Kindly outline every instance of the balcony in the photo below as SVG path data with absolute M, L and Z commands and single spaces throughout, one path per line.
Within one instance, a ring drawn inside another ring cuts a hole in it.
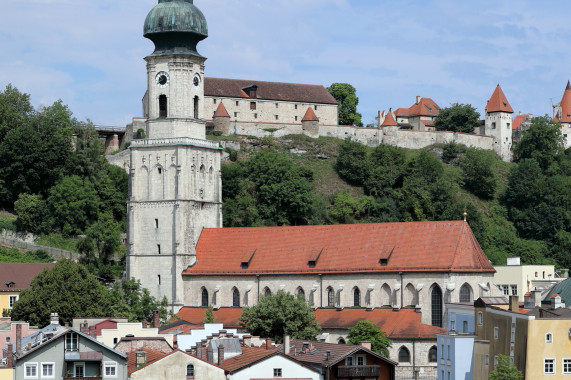
M 102 377 L 64 377 L 64 380 L 102 380 Z
M 351 378 L 374 377 L 380 377 L 380 366 L 376 365 L 370 365 L 368 366 L 339 366 L 337 370 L 337 378 Z

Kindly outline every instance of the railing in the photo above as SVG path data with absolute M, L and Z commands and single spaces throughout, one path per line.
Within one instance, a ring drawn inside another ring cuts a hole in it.
M 102 380 L 102 377 L 64 377 L 64 380 Z
M 355 377 L 376 377 L 380 376 L 380 366 L 374 365 L 367 366 L 338 366 L 338 377 L 348 378 Z
M 186 144 L 200 147 L 215 148 L 219 148 L 219 143 L 215 141 L 211 141 L 187 137 L 181 137 L 177 138 L 169 138 L 147 139 L 139 139 L 131 141 L 131 146 L 137 147 L 152 146 L 161 145 L 182 144 Z

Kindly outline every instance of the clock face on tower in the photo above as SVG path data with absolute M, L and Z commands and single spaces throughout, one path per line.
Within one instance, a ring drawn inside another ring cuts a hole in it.
M 168 73 L 162 71 L 158 73 L 157 74 L 155 78 L 156 85 L 161 88 L 164 88 L 168 86 L 169 84 L 170 79 Z

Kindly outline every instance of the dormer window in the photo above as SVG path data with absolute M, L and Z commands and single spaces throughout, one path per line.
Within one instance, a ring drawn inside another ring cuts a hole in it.
M 257 98 L 257 92 L 258 86 L 256 85 L 252 85 L 248 86 L 241 89 L 246 93 L 249 98 Z
M 6 281 L 5 284 L 8 288 L 13 288 L 15 287 L 15 283 L 12 281 Z

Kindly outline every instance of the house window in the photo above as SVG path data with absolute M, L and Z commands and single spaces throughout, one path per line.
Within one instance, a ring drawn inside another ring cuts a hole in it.
M 113 344 L 117 344 L 118 342 L 118 338 L 116 337 L 114 338 L 113 339 Z
M 485 365 L 488 366 L 489 364 L 489 355 L 485 355 Z
M 159 228 L 159 220 L 157 219 L 155 219 L 155 228 Z
M 347 357 L 345 360 L 345 365 L 348 366 L 353 366 L 354 364 L 354 362 L 353 357 Z
M 280 368 L 275 368 L 273 369 L 274 377 L 282 377 L 282 369 Z
M 337 344 L 346 344 L 346 342 L 343 338 L 339 338 L 337 342 Z
M 453 331 L 457 330 L 455 328 L 455 320 L 451 320 L 450 323 L 450 330 L 455 330 Z
M 483 312 L 479 311 L 477 314 L 477 324 L 479 325 L 483 325 Z
M 256 102 L 250 102 L 250 110 L 256 110 Z
M 275 115 L 275 120 L 278 120 L 279 119 L 279 115 Z
M 509 296 L 509 285 L 502 285 L 503 293 L 504 295 Z
M 159 98 L 159 118 L 166 118 L 167 116 L 167 99 L 166 95 L 160 95 Z
M 209 302 L 208 291 L 204 288 L 203 287 L 201 294 L 201 306 L 204 307 L 208 307 L 208 300 Z
M 335 296 L 334 292 L 332 288 L 329 288 L 327 292 L 328 298 L 328 305 L 329 307 L 333 307 L 334 306 Z
M 104 377 L 108 377 L 112 378 L 117 377 L 117 363 L 115 362 L 105 362 L 104 365 Z
M 279 106 L 279 104 L 277 103 L 275 103 L 275 108 L 278 108 Z
M 298 121 L 298 116 L 295 116 L 295 121 Z
M 69 333 L 66 335 L 65 344 L 65 350 L 68 351 L 77 351 L 78 349 L 78 337 L 76 333 Z
M 551 333 L 546 333 L 545 336 L 545 343 L 553 343 L 553 337 Z
M 494 339 L 498 339 L 499 333 L 499 329 L 496 325 L 494 328 Z
M 360 355 L 356 357 L 357 365 L 358 366 L 365 366 L 366 364 L 365 356 L 364 355 Z
M 463 328 L 462 332 L 464 333 L 468 333 L 468 321 L 463 321 Z
M 9 296 L 9 308 L 12 309 L 15 303 L 18 299 L 18 296 L 16 295 L 13 295 Z
M 318 108 L 318 107 L 316 104 L 314 107 L 314 110 L 317 110 Z
M 233 306 L 235 307 L 239 307 L 240 305 L 240 294 L 238 290 L 239 289 L 234 288 L 233 293 Z
M 517 285 L 511 285 L 511 295 L 518 295 L 517 289 Z
M 496 129 L 496 123 L 494 122 L 492 122 L 491 127 L 492 129 Z
M 360 305 L 360 292 L 359 288 L 356 287 L 354 290 L 354 305 L 355 307 L 359 307 Z
M 25 365 L 24 378 L 30 379 L 34 379 L 38 378 L 37 367 L 37 363 L 26 363 Z
M 5 343 L 6 345 L 10 344 L 11 340 L 10 341 L 10 337 L 6 337 L 5 339 Z
M 186 378 L 189 379 L 193 379 L 194 377 L 194 366 L 192 364 L 188 364 L 186 368 Z
M 563 361 L 563 366 L 562 371 L 563 369 L 563 374 L 571 374 L 571 358 L 564 358 Z
M 428 354 L 428 358 L 430 363 L 434 363 L 437 362 L 437 348 L 438 347 L 434 346 L 432 347 L 431 347 Z
M 238 116 L 238 112 L 234 112 L 234 117 L 237 117 Z
M 398 357 L 398 361 L 403 363 L 407 362 L 406 363 L 410 362 L 410 354 L 409 350 L 405 347 L 404 346 L 399 349 Z
M 555 374 L 555 359 L 544 359 L 544 374 Z
M 213 104 L 217 104 L 217 100 L 215 99 L 213 99 Z
M 41 377 L 44 378 L 54 378 L 54 363 L 42 363 L 41 366 Z
M 235 102 L 236 106 L 239 106 L 239 101 L 237 101 Z
M 468 284 L 464 284 L 461 288 L 459 294 L 459 302 L 464 303 L 470 303 L 471 301 L 471 292 L 470 287 Z

